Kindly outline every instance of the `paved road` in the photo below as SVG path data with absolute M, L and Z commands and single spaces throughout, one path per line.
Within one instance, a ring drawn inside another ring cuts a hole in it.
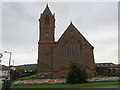
M 120 84 L 119 86 L 117 85 L 112 85 L 108 86 L 101 86 L 89 87 L 92 88 L 120 88 Z

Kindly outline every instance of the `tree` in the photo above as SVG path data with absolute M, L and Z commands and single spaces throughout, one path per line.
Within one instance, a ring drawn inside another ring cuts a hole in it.
M 87 80 L 88 76 L 86 72 L 83 68 L 82 69 L 80 65 L 74 62 L 75 63 L 71 63 L 71 65 L 70 70 L 66 79 L 68 81 L 66 82 L 72 84 L 79 83 L 83 83 L 87 82 Z
M 20 76 L 19 72 L 16 72 L 16 70 L 11 70 L 10 72 L 10 76 L 11 80 L 15 80 L 19 78 L 20 78 Z
M 26 70 L 24 68 L 20 67 L 15 70 L 18 72 L 24 73 L 23 72 Z

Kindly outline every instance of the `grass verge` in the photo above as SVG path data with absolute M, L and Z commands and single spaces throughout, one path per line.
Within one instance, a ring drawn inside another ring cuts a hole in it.
M 32 75 L 28 76 L 19 78 L 19 80 L 30 80 L 34 78 L 35 77 L 37 76 L 35 75 Z

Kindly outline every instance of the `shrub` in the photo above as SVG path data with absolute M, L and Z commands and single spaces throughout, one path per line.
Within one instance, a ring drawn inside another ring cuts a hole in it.
M 75 63 L 71 63 L 71 65 L 70 70 L 66 79 L 68 81 L 66 82 L 72 84 L 79 83 L 83 83 L 87 82 L 87 78 L 88 78 L 86 71 L 82 68 L 81 67 L 79 64 Z

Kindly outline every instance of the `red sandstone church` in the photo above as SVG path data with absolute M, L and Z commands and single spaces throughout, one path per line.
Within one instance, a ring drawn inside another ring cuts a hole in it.
M 76 62 L 82 66 L 86 71 L 89 76 L 93 76 L 95 73 L 95 68 L 94 55 L 93 50 L 94 48 L 85 38 L 72 23 L 72 21 L 70 24 L 63 34 L 56 43 L 54 36 L 55 28 L 55 15 L 51 13 L 50 8 L 49 10 L 48 4 L 45 9 L 41 15 L 40 19 L 39 20 L 39 26 L 40 32 L 38 46 L 38 74 L 48 74 L 55 78 L 66 77 L 69 71 L 70 63 L 72 62 Z

